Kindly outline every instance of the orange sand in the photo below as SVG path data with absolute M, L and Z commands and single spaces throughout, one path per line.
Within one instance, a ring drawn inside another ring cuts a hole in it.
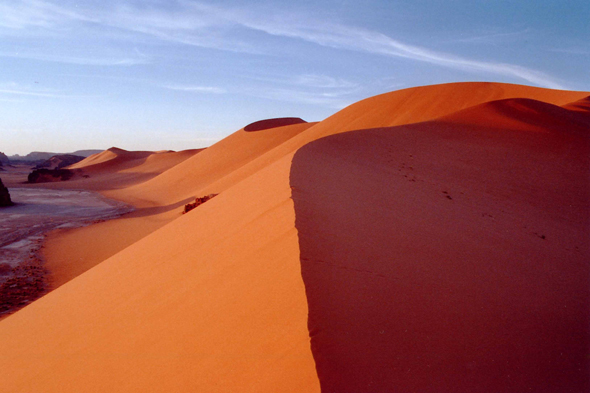
M 110 391 L 313 392 L 338 386 L 343 391 L 380 391 L 367 386 L 428 391 L 517 391 L 530 386 L 539 391 L 586 391 L 589 383 L 582 373 L 588 369 L 588 331 L 588 265 L 590 251 L 582 240 L 590 233 L 589 217 L 587 94 L 492 83 L 460 83 L 408 89 L 362 100 L 319 123 L 265 123 L 253 133 L 243 129 L 199 153 L 131 152 L 114 148 L 76 164 L 91 176 L 56 186 L 92 189 L 139 207 L 131 216 L 52 236 L 45 247 L 49 266 L 62 286 L 0 323 L 0 379 L 6 391 Z M 183 216 L 182 205 L 195 197 L 213 193 L 220 195 Z M 556 358 L 557 347 L 566 349 L 564 358 Z M 482 269 L 482 255 L 492 262 Z M 402 127 L 394 126 L 436 120 Z
M 296 153 L 291 172 L 304 281 L 308 298 L 311 344 L 322 388 L 325 392 L 583 392 L 590 391 L 590 219 L 590 127 L 579 126 L 590 114 L 566 113 L 564 109 L 532 100 L 502 100 L 478 106 L 441 119 L 415 125 L 350 132 L 324 138 L 306 145 Z

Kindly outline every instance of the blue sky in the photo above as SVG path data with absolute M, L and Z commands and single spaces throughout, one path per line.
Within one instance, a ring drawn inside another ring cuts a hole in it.
M 119 147 L 131 150 L 187 149 L 208 146 L 251 122 L 270 117 L 297 116 L 309 121 L 321 120 L 352 103 L 369 96 L 413 86 L 460 81 L 497 81 L 553 88 L 590 91 L 590 2 L 586 0 L 560 1 L 490 0 L 284 1 L 197 1 L 185 0 L 101 1 L 0 0 L 0 152 L 24 154 L 34 150 L 65 152 L 79 149 Z

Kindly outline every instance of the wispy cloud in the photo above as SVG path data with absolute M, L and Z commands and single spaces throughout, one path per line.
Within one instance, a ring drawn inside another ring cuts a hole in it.
M 8 3 L 0 4 L 0 27 L 12 29 L 25 29 L 33 27 L 52 28 L 62 25 L 66 21 L 71 21 L 75 20 L 82 21 L 93 21 L 92 17 L 75 11 L 69 8 L 56 5 L 55 3 L 39 0 L 13 0 Z
M 83 96 L 67 94 L 61 91 L 53 89 L 41 88 L 30 85 L 21 85 L 14 82 L 9 82 L 0 84 L 0 95 L 16 96 L 31 97 L 54 98 L 79 98 Z
M 250 96 L 273 100 L 303 104 L 319 105 L 335 109 L 341 109 L 349 105 L 356 100 L 352 99 L 349 99 L 337 93 L 329 93 L 331 92 L 322 93 L 291 88 L 261 87 L 254 89 L 242 89 L 236 92 Z
M 38 53 L 34 54 L 28 53 L 0 53 L 0 57 L 8 58 L 27 59 L 41 61 L 78 65 L 101 66 L 130 66 L 142 64 L 147 64 L 151 61 L 146 57 L 124 57 L 120 58 L 108 57 L 100 58 L 86 57 L 66 56 L 54 55 L 43 53 Z
M 172 84 L 168 85 L 161 85 L 161 87 L 166 89 L 185 92 L 199 93 L 203 93 L 220 94 L 226 93 L 225 89 L 218 87 L 207 86 L 187 85 L 179 85 Z
M 586 56 L 590 56 L 590 49 L 576 48 L 551 48 L 553 49 L 549 49 L 549 51 L 557 53 L 560 53 L 572 55 Z
M 232 92 L 256 97 L 281 101 L 324 106 L 335 109 L 340 109 L 350 104 L 356 100 L 356 95 L 361 89 L 360 85 L 351 81 L 322 74 L 302 74 L 298 75 L 288 75 L 262 76 L 250 77 L 250 79 L 264 83 L 253 88 L 246 88 L 236 89 Z
M 260 33 L 272 36 L 301 40 L 321 46 L 398 58 L 476 73 L 483 73 L 515 78 L 545 87 L 564 88 L 558 80 L 543 72 L 515 64 L 500 62 L 476 60 L 407 43 L 377 31 L 314 19 L 308 15 L 293 15 L 280 10 L 268 11 L 255 6 L 245 8 L 221 6 L 196 1 L 180 0 L 172 2 L 155 0 L 147 3 L 123 2 L 113 6 L 85 6 L 90 8 L 73 9 L 45 0 L 21 0 L 14 3 L 2 5 L 0 9 L 0 26 L 23 30 L 29 26 L 54 29 L 73 23 L 82 23 L 90 29 L 97 26 L 139 34 L 182 44 L 240 52 L 265 53 L 259 44 Z M 501 36 L 474 37 L 471 40 L 497 39 Z M 116 63 L 120 65 L 134 64 L 134 59 Z M 121 34 L 125 39 L 129 39 L 129 34 Z
M 5 89 L 0 89 L 0 93 L 18 95 L 32 96 L 41 97 L 61 98 L 68 97 L 65 95 L 49 93 L 45 93 L 30 91 L 23 90 Z
M 526 36 L 530 35 L 531 31 L 530 29 L 524 29 L 524 30 L 504 32 L 491 32 L 473 35 L 469 36 L 465 36 L 451 40 L 451 42 L 459 43 L 476 44 L 496 44 L 508 41 L 521 39 Z
M 295 84 L 309 87 L 313 88 L 334 89 L 349 89 L 358 87 L 358 84 L 340 78 L 336 78 L 329 76 L 325 75 L 313 74 L 305 74 L 294 77 L 294 82 Z
M 446 53 L 434 51 L 423 47 L 408 44 L 392 38 L 382 33 L 359 28 L 336 24 L 309 24 L 305 23 L 285 24 L 277 23 L 272 20 L 263 20 L 259 19 L 252 21 L 244 20 L 243 23 L 250 28 L 260 30 L 272 35 L 301 39 L 309 42 L 328 47 L 358 51 L 419 61 L 456 69 L 488 73 L 519 78 L 546 87 L 559 89 L 563 87 L 558 81 L 545 73 L 517 65 L 498 62 L 477 61 Z

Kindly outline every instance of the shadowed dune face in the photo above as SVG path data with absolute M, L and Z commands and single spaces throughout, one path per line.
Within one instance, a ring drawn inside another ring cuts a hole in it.
M 590 141 L 590 128 L 582 132 L 569 132 L 567 127 L 548 127 L 542 132 L 497 114 L 496 121 L 514 128 L 495 129 L 491 126 L 437 122 L 352 132 L 327 137 L 306 145 L 295 154 L 290 175 L 300 247 L 302 271 L 308 300 L 311 346 L 323 392 L 565 392 L 586 392 L 590 390 L 590 264 L 590 206 Z
M 571 103 L 569 103 L 563 106 L 563 108 L 575 111 L 585 112 L 589 112 L 590 110 L 590 96 Z
M 338 132 L 408 124 L 432 120 L 471 107 L 492 101 L 515 98 L 526 98 L 556 105 L 562 105 L 587 97 L 587 92 L 566 91 L 554 90 L 518 85 L 498 83 L 464 82 L 417 87 L 400 90 L 371 97 L 353 104 L 321 122 L 315 129 L 324 136 Z
M 305 123 L 307 122 L 299 118 L 288 117 L 284 118 L 276 118 L 263 120 L 252 123 L 244 127 L 244 131 L 250 132 L 259 131 L 295 124 Z

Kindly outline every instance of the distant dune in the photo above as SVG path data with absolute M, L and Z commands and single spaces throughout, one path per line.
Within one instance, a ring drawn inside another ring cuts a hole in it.
M 50 186 L 99 190 L 103 195 L 133 204 L 138 210 L 123 218 L 51 235 L 45 245 L 47 266 L 55 276 L 57 289 L 0 322 L 0 379 L 4 390 L 12 392 L 116 391 L 127 392 L 213 391 L 218 392 L 586 392 L 590 390 L 590 181 L 590 107 L 587 92 L 560 91 L 497 83 L 459 83 L 407 89 L 372 97 L 350 106 L 319 123 L 307 123 L 295 117 L 254 122 L 205 150 L 181 152 L 130 152 L 114 147 L 70 166 L 90 176 Z M 183 215 L 184 204 L 211 193 L 219 195 Z
M 277 118 L 273 119 L 268 119 L 255 122 L 248 125 L 243 129 L 248 132 L 266 130 L 271 128 L 275 128 L 295 124 L 306 123 L 305 121 L 299 118 Z

